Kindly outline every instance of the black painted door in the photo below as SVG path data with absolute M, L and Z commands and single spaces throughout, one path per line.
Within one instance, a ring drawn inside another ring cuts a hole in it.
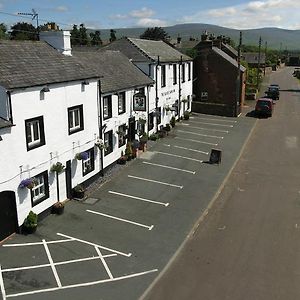
M 129 141 L 133 141 L 135 138 L 135 131 L 136 133 L 135 129 L 136 131 L 135 124 L 135 118 L 133 117 L 131 118 L 129 118 L 128 123 L 129 124 L 128 129 L 128 139 Z
M 71 192 L 72 194 L 72 182 L 71 165 L 71 160 L 70 160 L 66 162 L 65 174 L 66 178 L 66 190 L 67 198 L 70 199 L 71 199 L 72 195 Z
M 0 241 L 4 239 L 10 235 L 16 232 L 18 228 L 17 217 L 16 204 L 15 193 L 11 191 L 3 191 L 5 192 L 0 192 Z

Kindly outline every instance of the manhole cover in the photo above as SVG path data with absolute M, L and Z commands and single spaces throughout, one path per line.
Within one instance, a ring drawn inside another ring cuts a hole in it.
M 84 203 L 93 205 L 94 204 L 101 199 L 93 198 L 87 198 L 84 202 Z

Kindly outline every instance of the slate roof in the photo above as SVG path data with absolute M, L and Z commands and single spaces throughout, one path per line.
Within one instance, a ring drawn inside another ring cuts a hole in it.
M 0 117 L 0 129 L 3 128 L 10 127 L 14 125 L 10 122 Z
M 99 77 L 95 71 L 88 68 L 78 62 L 72 57 L 61 54 L 56 50 L 44 42 L 34 41 L 12 41 L 0 40 L 0 85 L 7 89 L 22 88 L 36 86 L 41 86 L 47 84 L 95 78 Z
M 223 42 L 221 48 L 224 52 L 224 48 L 231 52 L 233 56 L 234 55 L 236 57 L 238 57 L 238 51 L 228 44 L 224 43 Z
M 245 61 L 250 64 L 258 64 L 258 61 L 259 53 L 243 53 L 242 56 Z M 260 55 L 260 62 L 261 64 L 265 64 L 265 55 L 266 54 L 262 53 Z
M 153 84 L 154 81 L 137 68 L 135 65 L 133 65 L 125 55 L 118 51 L 105 50 L 107 51 L 77 52 L 73 50 L 73 56 L 88 67 L 91 67 L 97 70 L 98 74 L 101 75 L 101 91 L 104 93 L 114 92 L 116 91 L 125 90 L 129 88 L 141 87 L 147 85 Z
M 143 39 L 131 38 L 123 38 L 112 43 L 105 47 L 105 49 L 115 50 L 119 50 L 134 62 L 157 62 L 159 55 L 160 62 L 178 62 L 182 59 L 184 61 L 190 61 L 193 59 L 186 55 L 183 54 L 166 43 L 162 41 L 156 41 Z
M 212 50 L 216 53 L 221 56 L 226 60 L 236 67 L 237 69 L 238 67 L 238 62 L 223 51 L 217 47 L 212 47 Z M 240 68 L 241 71 L 244 72 L 246 71 L 246 68 L 245 67 L 241 65 Z

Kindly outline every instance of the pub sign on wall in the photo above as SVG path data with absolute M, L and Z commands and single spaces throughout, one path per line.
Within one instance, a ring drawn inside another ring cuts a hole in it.
M 133 107 L 134 111 L 146 111 L 146 97 L 145 95 L 141 93 L 138 93 L 133 96 Z

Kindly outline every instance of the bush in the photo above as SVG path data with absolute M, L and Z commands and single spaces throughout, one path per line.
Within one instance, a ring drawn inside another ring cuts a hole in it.
M 189 119 L 190 115 L 191 114 L 187 111 L 185 111 L 184 114 L 184 119 L 187 120 Z
M 170 131 L 171 129 L 171 128 L 170 124 L 166 124 L 165 129 L 166 131 Z
M 175 117 L 173 115 L 170 121 L 170 125 L 173 127 L 175 127 L 176 121 Z
M 37 227 L 38 218 L 37 214 L 36 214 L 32 211 L 30 211 L 28 215 L 24 221 L 23 225 L 25 229 L 32 229 Z
M 159 138 L 158 134 L 153 133 L 153 135 L 152 133 L 149 137 L 150 140 L 155 141 Z

